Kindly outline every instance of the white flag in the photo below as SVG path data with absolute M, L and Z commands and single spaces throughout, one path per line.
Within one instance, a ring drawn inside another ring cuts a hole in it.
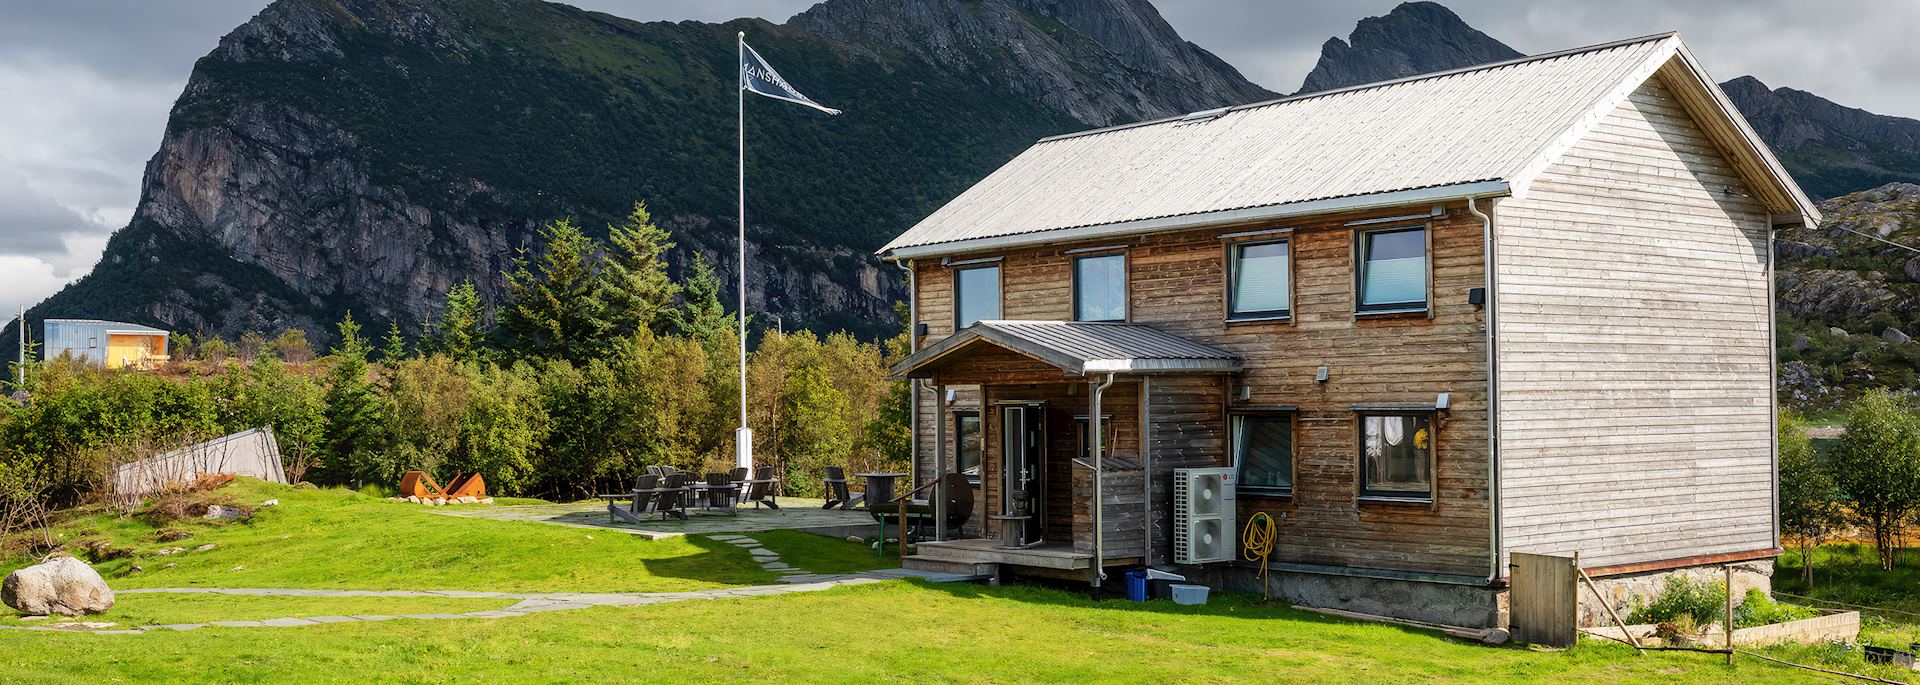
M 840 110 L 826 107 L 812 100 L 799 92 L 750 47 L 741 42 L 743 49 L 741 55 L 742 87 L 750 92 L 811 107 L 832 115 L 841 114 Z

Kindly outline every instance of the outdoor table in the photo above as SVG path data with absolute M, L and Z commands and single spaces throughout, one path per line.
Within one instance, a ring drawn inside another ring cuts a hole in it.
M 911 475 L 906 473 L 892 472 L 879 472 L 877 473 L 855 473 L 854 476 L 866 479 L 865 500 L 866 508 L 871 509 L 874 504 L 887 505 L 894 497 L 895 483 L 898 479 Z

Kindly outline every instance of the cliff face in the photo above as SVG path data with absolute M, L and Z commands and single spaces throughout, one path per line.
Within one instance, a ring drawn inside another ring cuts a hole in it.
M 677 240 L 676 269 L 698 253 L 716 262 L 729 284 L 734 272 L 734 33 L 738 30 L 805 92 L 848 113 L 834 118 L 772 100 L 749 99 L 749 303 L 795 324 L 876 335 L 890 330 L 891 302 L 905 295 L 900 277 L 868 256 L 871 250 L 1041 136 L 1271 97 L 1215 57 L 1180 39 L 1145 0 L 829 0 L 779 26 L 762 21 L 641 23 L 534 0 L 278 0 L 199 60 L 146 173 L 135 219 L 112 239 L 100 266 L 29 315 L 120 318 L 224 336 L 296 325 L 327 341 L 326 327 L 348 310 L 378 331 L 390 320 L 417 332 L 452 286 L 471 277 L 489 300 L 499 297 L 501 274 L 540 222 L 569 215 L 595 230 L 645 199 Z
M 1303 82 L 1300 93 L 1315 92 L 1517 58 L 1521 53 L 1468 25 L 1445 6 L 1431 2 L 1408 2 L 1397 6 L 1385 16 L 1362 18 L 1346 42 L 1333 37 L 1323 44 L 1319 61 Z
M 1745 76 L 1720 84 L 1730 98 L 1810 193 L 1822 197 L 1831 197 L 1889 183 L 1920 181 L 1920 120 L 1874 114 L 1861 109 L 1843 106 L 1808 92 L 1787 88 L 1770 89 L 1755 77 Z

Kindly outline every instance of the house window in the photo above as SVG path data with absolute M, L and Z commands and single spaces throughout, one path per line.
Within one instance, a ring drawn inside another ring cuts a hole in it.
M 978 483 L 981 477 L 982 449 L 982 426 L 980 414 L 976 412 L 955 413 L 957 426 L 955 450 L 958 470 L 972 482 Z
M 1237 488 L 1255 494 L 1290 495 L 1293 487 L 1293 416 L 1287 413 L 1250 413 L 1232 415 L 1232 445 L 1233 463 L 1238 473 Z
M 1290 242 L 1284 241 L 1236 244 L 1231 247 L 1229 302 L 1229 319 L 1252 319 L 1286 317 L 1290 312 Z
M 1433 458 L 1435 437 L 1430 414 L 1361 414 L 1359 418 L 1359 448 L 1361 467 L 1360 493 L 1361 497 L 1427 501 L 1433 499 Z
M 1074 264 L 1074 316 L 1077 321 L 1125 321 L 1127 317 L 1126 305 L 1127 291 L 1126 256 L 1122 253 L 1075 258 Z
M 1078 414 L 1075 418 L 1076 428 L 1076 440 L 1079 447 L 1079 456 L 1086 458 L 1091 458 L 1090 443 L 1090 429 L 1088 416 Z M 1115 437 L 1117 432 L 1112 415 L 1105 415 L 1102 422 L 1102 453 L 1106 456 L 1112 456 L 1116 442 Z
M 960 269 L 955 272 L 956 285 L 955 296 L 956 329 L 965 328 L 981 320 L 993 320 L 1001 318 L 1000 268 L 996 265 Z
M 1364 312 L 1420 310 L 1427 306 L 1427 230 L 1423 228 L 1402 228 L 1362 232 L 1358 234 L 1360 261 L 1358 280 L 1358 310 Z

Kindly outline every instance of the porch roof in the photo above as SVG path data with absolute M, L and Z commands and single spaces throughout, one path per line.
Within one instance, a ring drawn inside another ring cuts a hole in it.
M 924 378 L 954 354 L 974 346 L 989 345 L 1006 349 L 1061 369 L 1067 375 L 1114 373 L 1230 373 L 1242 370 L 1242 360 L 1229 352 L 1168 333 L 1144 324 L 1100 322 L 983 320 L 911 355 L 893 366 L 892 373 L 897 377 Z

